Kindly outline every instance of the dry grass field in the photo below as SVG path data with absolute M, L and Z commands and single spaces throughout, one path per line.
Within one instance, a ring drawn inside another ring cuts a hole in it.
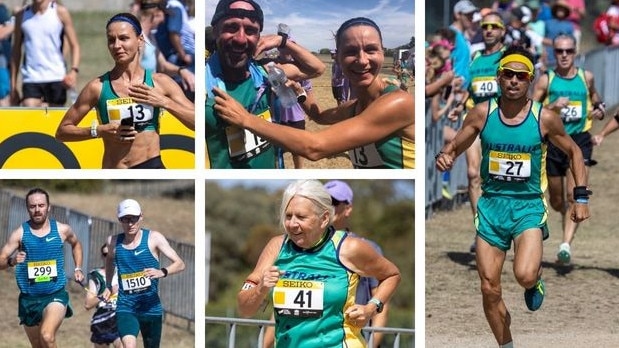
M 141 203 L 144 216 L 144 226 L 164 233 L 168 239 L 194 244 L 195 224 L 194 200 L 176 200 L 168 198 L 160 198 L 132 196 Z M 2 339 L 0 347 L 31 347 L 17 317 L 17 307 L 18 289 L 15 282 L 12 269 L 7 271 L 0 271 L 0 312 L 4 314 L 0 320 L 0 330 Z M 57 341 L 58 347 L 91 347 L 89 340 L 90 335 L 89 328 L 92 311 L 86 311 L 83 306 L 84 296 L 84 291 L 75 284 L 71 283 L 68 287 L 72 306 L 74 311 L 74 316 L 64 321 L 59 330 Z M 68 207 L 84 213 L 114 221 L 117 203 L 126 197 L 119 195 L 93 194 L 69 194 L 50 192 L 50 200 L 52 204 Z M 186 321 L 168 317 L 163 330 L 162 347 L 173 347 L 177 348 L 194 347 L 193 322 L 191 326 L 192 330 L 188 330 Z M 140 338 L 138 347 L 143 347 Z M 24 195 L 21 191 L 16 194 Z
M 524 304 L 523 290 L 515 281 L 513 274 L 513 252 L 509 252 L 502 272 L 503 294 L 512 319 L 512 332 L 515 346 L 532 348 L 565 347 L 616 347 L 619 340 L 619 319 L 616 314 L 619 303 L 615 293 L 619 285 L 619 263 L 616 256 L 619 245 L 616 229 L 615 205 L 619 197 L 619 187 L 614 183 L 619 166 L 615 158 L 619 142 L 619 135 L 613 134 L 606 138 L 601 147 L 595 147 L 593 157 L 600 163 L 592 168 L 589 183 L 594 193 L 590 202 L 591 218 L 580 226 L 573 244 L 573 267 L 558 266 L 555 262 L 557 249 L 562 237 L 560 214 L 550 211 L 550 238 L 544 242 L 543 271 L 547 294 L 541 309 L 536 312 L 529 312 Z M 482 301 L 474 256 L 467 251 L 473 239 L 474 229 L 470 208 L 466 206 L 449 212 L 440 212 L 426 222 L 426 299 L 425 322 L 427 348 L 462 347 L 492 347 L 496 344 L 482 310 Z M 608 121 L 608 117 L 594 126 L 594 134 Z

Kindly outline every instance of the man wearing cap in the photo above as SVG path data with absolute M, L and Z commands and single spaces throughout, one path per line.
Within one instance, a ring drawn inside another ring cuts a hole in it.
M 534 88 L 533 99 L 544 103 L 545 107 L 552 110 L 560 115 L 566 131 L 582 151 L 587 175 L 589 175 L 589 167 L 593 165 L 592 154 L 593 149 L 592 136 L 589 131 L 593 123 L 593 119 L 602 119 L 605 115 L 605 107 L 595 87 L 594 76 L 591 72 L 575 66 L 576 40 L 573 36 L 561 34 L 554 39 L 554 55 L 557 63 L 555 69 L 550 69 L 540 77 Z M 562 214 L 563 228 L 563 241 L 557 254 L 557 261 L 562 264 L 569 264 L 571 260 L 571 244 L 579 224 L 566 218 L 566 213 L 571 211 L 574 201 L 572 192 L 575 185 L 573 177 L 569 171 L 569 160 L 566 154 L 553 145 L 549 143 L 546 165 L 546 170 L 548 178 L 549 199 L 551 207 Z
M 452 61 L 454 62 L 453 67 L 456 76 L 461 76 L 463 79 L 463 85 L 466 89 L 470 83 L 469 68 L 471 57 L 469 44 L 464 34 L 473 24 L 473 19 L 474 15 L 478 10 L 476 6 L 470 1 L 466 0 L 461 0 L 456 3 L 453 9 L 454 21 L 450 27 L 456 34 L 454 44 L 454 48 L 451 54 Z
M 64 243 L 70 244 L 72 250 L 72 254 L 75 267 L 73 274 L 74 279 L 78 282 L 84 281 L 84 274 L 82 270 L 82 247 L 76 235 L 70 226 L 50 218 L 51 207 L 49 203 L 49 194 L 41 188 L 33 188 L 26 194 L 26 207 L 30 218 L 11 233 L 7 242 L 0 252 L 0 270 L 15 266 L 15 278 L 20 291 L 19 298 L 18 315 L 32 347 L 56 347 L 56 333 L 64 319 L 72 316 L 73 312 L 69 302 L 69 295 L 65 289 L 67 278 L 65 271 Z
M 119 334 L 125 348 L 133 348 L 137 346 L 137 336 L 141 330 L 144 347 L 159 347 L 162 332 L 163 309 L 158 294 L 158 284 L 160 279 L 185 270 L 185 264 L 161 233 L 153 230 L 149 230 L 141 227 L 143 216 L 139 203 L 132 199 L 126 199 L 119 203 L 117 210 L 117 217 L 122 226 L 123 232 L 107 238 L 108 252 L 105 263 L 106 279 L 112 280 L 116 268 L 118 279 L 117 322 Z M 161 269 L 159 260 L 162 253 L 173 262 L 168 266 Z M 102 296 L 107 299 L 111 296 L 112 283 L 108 283 Z
M 206 126 L 207 168 L 276 168 L 276 154 L 272 144 L 247 130 L 226 124 L 217 114 L 214 108 L 216 96 L 221 98 L 232 97 L 241 103 L 251 114 L 270 122 L 274 121 L 271 109 L 273 97 L 265 69 L 253 59 L 260 54 L 274 48 L 287 49 L 294 61 L 290 63 L 278 64 L 291 80 L 302 80 L 319 76 L 325 71 L 325 65 L 313 54 L 290 40 L 286 33 L 260 36 L 264 23 L 263 13 L 259 5 L 254 0 L 222 0 L 218 3 L 211 23 L 216 42 L 216 50 L 207 61 L 206 70 Z

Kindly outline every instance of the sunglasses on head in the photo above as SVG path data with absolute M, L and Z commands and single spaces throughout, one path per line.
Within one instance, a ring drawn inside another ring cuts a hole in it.
M 122 223 L 129 223 L 134 224 L 139 221 L 140 217 L 141 216 L 124 216 L 118 219 Z
M 511 79 L 515 76 L 516 76 L 518 80 L 523 81 L 529 80 L 532 75 L 532 73 L 528 71 L 519 70 L 515 70 L 503 67 L 499 69 L 499 74 L 503 77 L 507 79 Z
M 565 54 L 570 55 L 575 54 L 575 50 L 574 48 L 564 49 L 555 48 L 554 51 L 557 55 L 561 55 Z
M 480 26 L 483 30 L 491 30 L 502 29 L 505 27 L 500 23 L 486 22 L 482 22 Z
M 344 200 L 345 201 L 341 201 L 336 199 L 332 197 L 331 198 L 332 202 L 332 206 L 337 206 L 341 204 L 349 204 L 349 202 Z

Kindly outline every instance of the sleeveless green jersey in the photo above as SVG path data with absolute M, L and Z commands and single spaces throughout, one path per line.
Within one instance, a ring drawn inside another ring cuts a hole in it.
M 474 104 L 477 104 L 492 98 L 500 96 L 500 90 L 496 78 L 499 61 L 505 49 L 506 48 L 502 48 L 496 52 L 489 54 L 484 54 L 478 51 L 474 56 L 469 68 L 471 79 L 471 83 L 469 87 L 469 92 Z
M 516 196 L 522 197 L 543 195 L 547 185 L 546 176 L 546 150 L 547 146 L 541 134 L 540 119 L 542 104 L 534 101 L 524 120 L 518 125 L 506 125 L 501 117 L 496 98 L 489 99 L 489 108 L 486 123 L 480 134 L 482 150 L 481 174 L 482 182 L 482 191 L 486 194 L 494 194 Z
M 585 77 L 585 71 L 578 67 L 576 75 L 570 78 L 559 77 L 554 70 L 548 70 L 548 88 L 544 104 L 548 104 L 552 103 L 560 97 L 569 97 L 569 102 L 567 106 L 562 109 L 560 113 L 566 132 L 570 135 L 572 135 L 588 131 L 592 125 L 592 119 L 588 117 L 589 113 L 592 109 L 592 105 Z
M 207 96 L 206 103 L 206 142 L 209 168 L 218 169 L 238 168 L 259 169 L 276 169 L 276 156 L 274 148 L 270 142 L 247 130 L 228 124 L 219 117 L 214 109 L 215 100 Z M 258 88 L 251 77 L 239 83 L 225 82 L 225 91 L 247 109 L 250 113 L 267 121 L 273 122 L 270 106 L 271 91 L 266 81 Z
M 348 307 L 354 305 L 359 276 L 341 264 L 339 258 L 339 248 L 347 235 L 347 231 L 336 231 L 330 226 L 324 241 L 314 248 L 305 250 L 298 247 L 286 237 L 275 264 L 281 270 L 285 272 L 273 289 L 272 294 L 276 325 L 276 348 L 319 347 L 324 348 L 347 347 L 365 347 L 366 345 L 359 328 L 349 325 L 345 320 L 344 313 Z
M 114 90 L 110 81 L 110 73 L 108 72 L 101 77 L 103 85 L 98 101 L 95 107 L 101 124 L 106 124 L 112 121 L 120 122 L 121 119 L 128 118 L 132 118 L 136 131 L 140 132 L 145 131 L 159 131 L 159 119 L 161 112 L 160 108 L 145 104 L 135 103 L 131 97 L 120 97 Z M 144 80 L 144 84 L 151 87 L 155 87 L 152 77 L 152 72 L 149 70 L 145 70 Z
M 393 134 L 374 143 L 348 150 L 350 159 L 355 168 L 377 168 L 400 169 L 415 169 L 415 146 L 413 140 Z M 390 84 L 383 90 L 382 95 L 399 89 L 400 87 Z

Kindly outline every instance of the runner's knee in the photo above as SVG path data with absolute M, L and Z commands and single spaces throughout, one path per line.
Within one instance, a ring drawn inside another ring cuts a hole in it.
M 484 301 L 487 302 L 495 303 L 500 301 L 502 296 L 502 292 L 501 285 L 498 283 L 494 284 L 493 282 L 486 280 L 481 280 L 481 290 L 483 297 Z

